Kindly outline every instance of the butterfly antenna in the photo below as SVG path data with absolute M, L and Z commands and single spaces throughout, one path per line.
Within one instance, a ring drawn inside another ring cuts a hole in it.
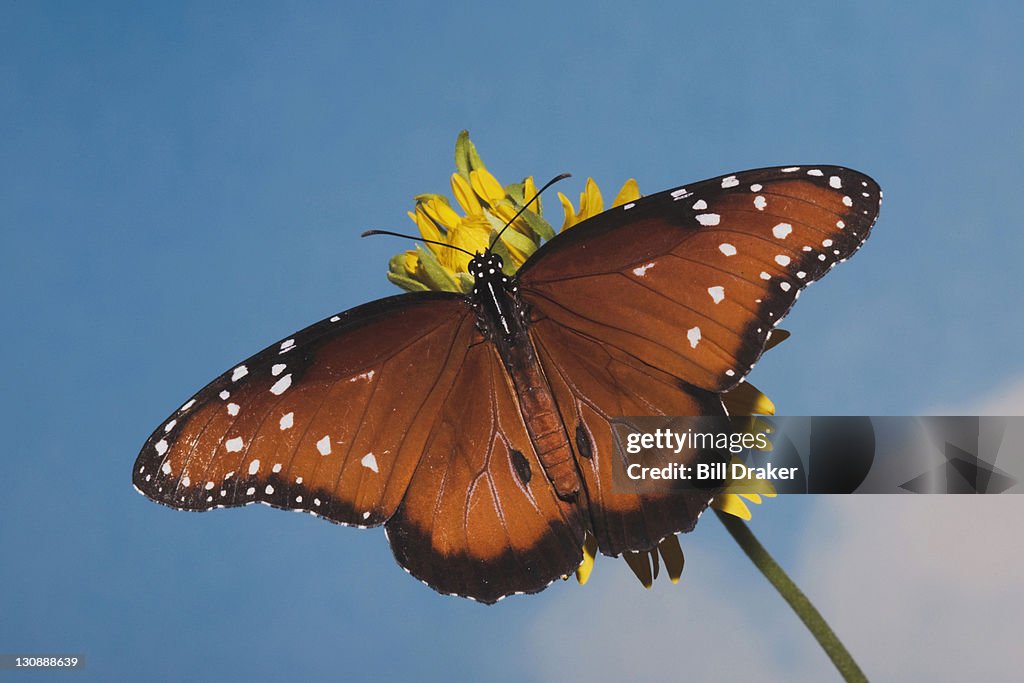
M 383 235 L 399 237 L 436 245 L 453 249 L 467 254 L 473 258 L 475 254 L 467 250 L 448 243 L 427 239 L 420 236 L 399 233 L 390 231 L 380 230 L 369 230 L 362 233 L 360 237 L 365 237 L 377 235 Z
M 549 187 L 555 183 L 572 176 L 568 173 L 564 173 L 558 175 L 550 180 L 533 195 L 504 226 L 491 241 L 488 249 L 492 248 L 495 243 L 499 240 L 504 231 L 508 229 L 516 219 L 525 212 L 528 207 Z

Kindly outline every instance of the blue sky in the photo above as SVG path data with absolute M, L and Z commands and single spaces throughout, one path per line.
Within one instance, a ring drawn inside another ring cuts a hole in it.
M 0 422 L 7 439 L 0 517 L 0 651 L 76 651 L 89 657 L 86 678 L 362 678 L 403 676 L 546 680 L 591 666 L 597 675 L 641 656 L 650 674 L 680 673 L 687 657 L 709 659 L 737 632 L 750 645 L 750 668 L 770 680 L 829 671 L 823 657 L 711 519 L 684 541 L 690 560 L 682 585 L 642 592 L 619 561 L 604 560 L 586 589 L 570 583 L 490 609 L 436 595 L 405 575 L 394 563 L 380 530 L 360 532 L 264 508 L 191 515 L 155 506 L 131 490 L 129 468 L 150 430 L 199 386 L 250 353 L 311 322 L 396 290 L 383 278 L 388 257 L 406 245 L 357 237 L 367 227 L 407 229 L 413 194 L 447 191 L 455 135 L 467 127 L 492 171 L 505 180 L 573 172 L 562 190 L 574 197 L 590 175 L 611 195 L 630 176 L 647 192 L 745 168 L 792 163 L 840 163 L 868 173 L 881 183 L 886 198 L 875 234 L 860 253 L 806 293 L 784 325 L 794 336 L 760 363 L 751 378 L 788 414 L 912 414 L 941 406 L 970 407 L 1012 392 L 1024 375 L 1019 201 L 1024 140 L 1019 3 L 731 3 L 705 7 L 646 3 L 439 4 L 73 3 L 0 4 L 0 220 L 6 257 L 0 275 L 8 353 Z M 829 526 L 830 503 L 808 498 L 773 502 L 757 513 L 753 527 L 796 575 L 827 593 L 828 557 L 848 556 L 869 574 L 879 563 L 849 549 L 868 526 Z M 693 639 L 674 643 L 671 661 L 638 653 L 637 639 L 660 627 Z M 872 499 L 844 501 L 846 514 L 913 531 L 878 516 Z M 928 547 L 907 558 L 909 583 L 929 582 Z M 835 629 L 854 635 L 878 629 L 856 612 Z M 864 644 L 866 670 L 885 674 L 885 652 Z M 948 616 L 981 622 L 993 616 L 975 607 Z M 889 512 L 914 521 L 920 511 L 904 504 Z M 951 501 L 934 514 L 971 512 Z M 1003 599 L 1024 607 L 1019 587 Z

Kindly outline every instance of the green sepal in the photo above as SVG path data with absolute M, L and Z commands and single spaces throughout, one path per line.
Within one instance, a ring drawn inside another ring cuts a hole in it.
M 555 232 L 553 227 L 546 219 L 527 208 L 521 215 L 520 219 L 524 220 L 533 232 L 537 235 L 539 239 L 546 242 L 555 236 Z
M 437 200 L 450 207 L 450 200 L 444 195 L 432 193 L 425 193 L 423 194 L 415 195 L 414 200 L 418 203 L 424 203 L 430 200 Z
M 388 264 L 389 272 L 393 273 L 401 277 L 407 277 L 405 274 L 406 270 L 405 265 L 406 252 L 400 252 L 390 258 Z
M 476 168 L 484 166 L 483 162 L 470 138 L 467 130 L 462 130 L 458 136 L 455 148 L 455 163 L 458 173 L 469 182 L 470 179 L 470 172 Z
M 501 237 L 501 242 L 506 242 L 511 246 L 525 255 L 528 259 L 538 248 L 538 243 L 530 237 L 510 227 L 509 229 L 505 230 Z
M 410 292 L 429 291 L 429 288 L 424 284 L 405 276 L 398 275 L 388 271 L 387 276 L 388 280 L 403 290 Z
M 459 285 L 460 283 L 462 293 L 467 294 L 471 292 L 475 281 L 473 277 L 468 273 L 461 272 L 456 274 Z
M 419 258 L 417 272 L 418 279 L 422 280 L 430 290 L 437 291 L 461 292 L 459 285 L 444 267 L 440 263 L 436 256 L 431 250 L 422 248 L 417 245 L 417 250 Z

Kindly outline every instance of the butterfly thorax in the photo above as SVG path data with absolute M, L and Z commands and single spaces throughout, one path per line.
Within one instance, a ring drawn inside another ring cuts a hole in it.
M 567 500 L 572 499 L 580 489 L 580 482 L 567 431 L 562 421 L 550 386 L 541 366 L 530 334 L 526 306 L 520 295 L 516 281 L 502 273 L 502 259 L 494 253 L 486 253 L 472 258 L 468 270 L 475 280 L 470 300 L 477 317 L 477 326 L 483 336 L 494 345 L 513 383 L 522 415 L 544 470 L 559 496 Z
M 484 336 L 495 343 L 499 343 L 499 339 L 509 345 L 525 339 L 527 324 L 524 305 L 518 293 L 518 286 L 514 279 L 503 274 L 503 261 L 499 255 L 491 253 L 484 253 L 476 256 L 469 262 L 468 271 L 475 279 L 471 300 L 477 315 L 477 327 Z

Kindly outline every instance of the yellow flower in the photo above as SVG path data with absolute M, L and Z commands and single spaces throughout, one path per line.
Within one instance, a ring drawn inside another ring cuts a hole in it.
M 514 273 L 536 250 L 542 241 L 552 238 L 555 231 L 542 215 L 539 198 L 514 221 L 498 243 L 491 245 L 494 238 L 536 192 L 533 177 L 527 177 L 520 183 L 503 186 L 484 165 L 466 131 L 462 131 L 457 139 L 455 156 L 457 172 L 451 176 L 451 189 L 458 211 L 443 195 L 429 194 L 417 196 L 414 211 L 409 213 L 424 239 L 441 244 L 427 244 L 428 249 L 409 251 L 391 261 L 388 276 L 393 283 L 409 291 L 437 290 L 467 292 L 471 290 L 472 280 L 467 271 L 470 255 L 443 245 L 451 245 L 472 253 L 480 253 L 490 248 L 502 257 L 508 274 Z
M 423 238 L 440 244 L 429 244 L 398 254 L 389 261 L 388 280 L 408 291 L 447 291 L 469 293 L 474 282 L 467 271 L 470 255 L 443 245 L 450 245 L 478 254 L 489 248 L 502 257 L 507 275 L 514 274 L 542 243 L 554 237 L 554 229 L 544 217 L 539 196 L 503 233 L 499 242 L 491 244 L 495 237 L 537 191 L 532 175 L 518 183 L 503 186 L 487 168 L 465 130 L 458 135 L 455 152 L 456 173 L 451 176 L 451 189 L 458 211 L 444 195 L 426 194 L 416 196 L 416 206 L 409 214 Z M 662 561 L 671 582 L 678 583 L 684 564 L 684 557 L 677 535 L 663 540 L 655 550 L 627 553 L 622 557 L 645 586 L 649 588 L 659 573 Z M 729 486 L 711 502 L 716 509 L 748 520 L 752 517 L 746 503 L 761 504 L 761 497 L 774 497 L 776 493 L 769 481 L 753 485 L 746 481 L 740 489 Z M 749 383 L 743 382 L 721 397 L 731 416 L 773 415 L 775 409 L 770 399 Z M 563 193 L 558 194 L 564 215 L 562 231 L 604 211 L 604 200 L 597 183 L 588 177 L 577 210 Z M 584 560 L 575 573 L 579 584 L 585 584 L 591 574 L 598 550 L 596 540 L 587 533 L 583 548 Z M 615 208 L 642 197 L 635 178 L 623 183 L 612 204 Z M 775 329 L 766 348 L 772 347 L 788 337 L 788 333 Z M 766 424 L 751 416 L 747 430 L 764 429 Z

